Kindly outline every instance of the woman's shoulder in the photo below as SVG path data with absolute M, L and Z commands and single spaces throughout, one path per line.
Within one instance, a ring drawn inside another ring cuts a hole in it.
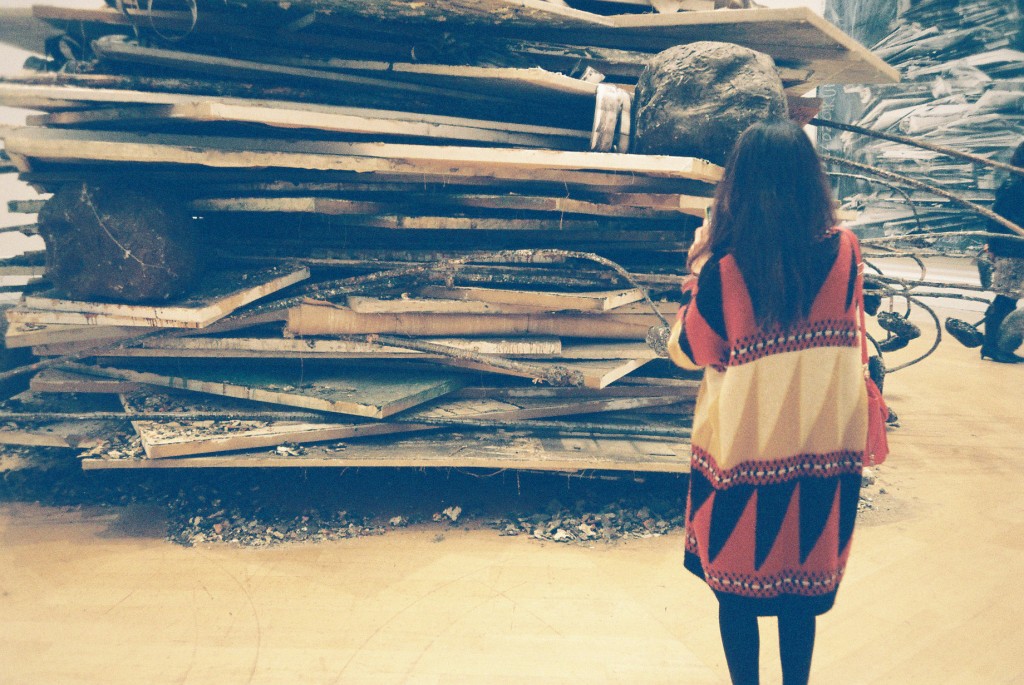
M 858 249 L 859 244 L 855 235 L 847 228 L 840 226 L 834 226 L 826 231 L 824 235 L 816 242 L 812 249 L 815 261 L 822 261 L 833 262 L 845 249 Z

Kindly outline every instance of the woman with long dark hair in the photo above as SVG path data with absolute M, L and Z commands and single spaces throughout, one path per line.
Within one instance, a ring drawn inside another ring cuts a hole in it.
M 691 464 L 686 514 L 685 567 L 709 584 L 719 601 L 720 632 L 730 673 L 735 685 L 758 684 L 759 616 L 777 616 L 784 684 L 807 683 L 814 642 L 816 616 L 831 609 L 849 554 L 859 494 L 867 425 L 867 402 L 859 334 L 860 264 L 858 240 L 849 231 L 836 228 L 831 192 L 817 155 L 802 128 L 790 121 L 753 124 L 738 140 L 718 187 L 706 235 L 697 236 L 689 257 L 691 271 L 700 273 L 684 287 L 692 297 L 681 310 L 670 343 L 670 356 L 679 364 L 706 368 L 694 413 Z

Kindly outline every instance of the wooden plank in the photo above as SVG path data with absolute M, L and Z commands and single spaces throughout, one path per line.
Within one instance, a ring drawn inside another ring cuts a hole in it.
M 519 0 L 496 7 L 491 3 L 482 4 L 490 10 L 479 12 L 472 17 L 480 29 L 543 43 L 561 43 L 583 53 L 575 62 L 565 60 L 540 62 L 552 69 L 569 70 L 576 63 L 588 63 L 585 53 L 616 48 L 626 51 L 654 53 L 673 45 L 702 40 L 731 42 L 771 55 L 777 63 L 788 64 L 796 68 L 810 61 L 832 81 L 825 81 L 823 76 L 806 80 L 805 90 L 813 85 L 828 82 L 859 83 L 894 82 L 898 78 L 894 71 L 869 52 L 809 9 L 804 7 L 718 11 L 681 12 L 673 14 L 636 14 L 606 17 L 575 10 L 552 17 L 554 3 Z M 362 14 L 379 23 L 367 26 L 393 27 L 407 20 L 410 26 L 439 26 L 426 17 L 431 16 L 440 21 L 450 20 L 443 11 L 431 12 L 420 9 L 420 16 L 409 16 L 408 3 L 391 0 L 387 2 L 346 3 L 344 8 L 334 7 L 331 16 L 320 15 L 320 22 L 353 21 Z M 594 65 L 601 73 L 620 76 L 615 67 L 634 68 L 628 62 L 605 60 Z M 399 51 L 386 30 L 382 29 L 379 51 Z M 293 33 L 290 39 L 314 46 L 319 35 Z M 112 10 L 95 12 L 106 21 L 123 24 L 125 20 Z M 457 17 L 479 6 L 475 3 L 455 8 Z M 217 25 L 217 31 L 239 32 L 240 27 Z M 207 12 L 197 29 L 206 32 L 207 20 L 213 13 Z M 364 43 L 359 47 L 373 51 L 373 45 Z M 660 18 L 674 19 L 663 24 L 655 21 Z M 96 20 L 101 18 L 80 15 L 81 19 Z
M 496 399 L 484 398 L 450 400 L 405 415 L 402 423 L 383 422 L 335 424 L 276 421 L 132 421 L 148 457 L 154 459 L 264 448 L 290 443 L 304 444 L 441 429 L 447 421 L 457 426 L 459 421 L 527 421 L 531 419 L 657 407 L 677 402 L 676 396 L 667 396 L 589 398 L 585 400 L 557 398 Z M 213 400 L 197 404 L 189 399 L 163 395 L 136 395 L 122 398 L 127 411 L 144 411 L 146 406 L 153 403 L 168 411 L 194 411 L 234 409 L 239 405 Z M 435 423 L 417 423 L 421 418 Z
M 428 297 L 531 307 L 536 310 L 555 311 L 608 311 L 643 299 L 644 293 L 638 289 L 633 289 L 593 292 L 553 292 L 510 290 L 493 288 L 432 286 L 428 286 L 420 289 L 420 293 Z
M 307 447 L 301 455 L 287 456 L 262 451 L 177 459 L 105 458 L 86 458 L 81 460 L 84 470 L 155 468 L 317 467 L 500 468 L 557 471 L 601 470 L 636 472 L 685 473 L 689 471 L 689 449 L 685 441 L 599 438 L 592 439 L 540 438 L 496 431 L 473 434 L 474 449 L 466 450 L 464 443 L 421 436 L 412 436 L 385 441 L 347 444 L 344 449 L 314 445 Z
M 631 359 L 655 359 L 658 355 L 650 346 L 643 342 L 615 341 L 617 342 L 574 344 L 564 345 L 558 357 L 567 360 L 601 360 L 608 359 L 612 360 Z
M 486 92 L 517 98 L 550 98 L 553 94 L 594 99 L 597 92 L 598 83 L 574 78 L 538 67 L 520 68 L 513 67 L 475 66 L 375 60 L 359 60 L 328 57 L 297 57 L 292 54 L 272 53 L 265 58 L 268 62 L 307 69 L 378 74 L 385 74 L 389 79 L 396 78 L 439 87 Z
M 467 208 L 526 211 L 628 218 L 654 218 L 665 219 L 679 213 L 703 217 L 705 209 L 711 204 L 712 199 L 689 196 L 674 196 L 675 206 L 654 208 L 611 202 L 595 202 L 562 197 L 525 196 L 516 194 L 502 195 L 464 194 L 453 193 L 444 195 L 418 196 L 407 196 L 403 198 L 388 198 L 392 204 L 386 205 L 379 201 L 364 201 L 324 197 L 271 197 L 267 196 L 231 197 L 210 197 L 192 201 L 189 206 L 196 212 L 303 213 L 330 215 L 345 215 L 382 214 L 395 211 L 394 204 L 419 202 L 431 204 L 434 209 L 449 208 L 453 211 L 463 211 Z M 432 226 L 441 223 L 444 219 L 417 218 L 409 217 L 404 222 L 395 217 L 388 220 L 391 226 L 422 225 Z M 514 221 L 509 221 L 508 225 L 519 225 Z M 422 207 L 413 211 L 424 212 Z M 560 221 L 570 221 L 559 216 Z
M 71 300 L 31 295 L 23 297 L 24 305 L 8 311 L 8 321 L 35 324 L 65 324 L 103 326 L 137 326 L 163 328 L 204 328 L 243 306 L 308 278 L 309 270 L 305 266 L 241 274 L 234 278 L 224 272 L 213 275 L 204 284 L 213 290 L 222 290 L 227 286 L 233 289 L 225 294 L 192 296 L 184 302 L 156 306 Z M 256 283 L 240 289 L 233 286 L 246 280 Z
M 348 133 L 384 133 L 432 138 L 431 132 L 445 133 L 450 126 L 453 134 L 473 136 L 476 128 L 486 132 L 524 134 L 524 140 L 567 139 L 587 140 L 590 131 L 505 121 L 477 119 L 397 110 L 342 106 L 278 99 L 219 96 L 122 88 L 87 87 L 64 84 L 58 85 L 0 81 L 0 104 L 22 108 L 45 111 L 71 110 L 52 120 L 54 125 L 69 125 L 136 115 L 143 118 L 148 111 L 176 118 L 189 118 L 189 114 L 200 121 L 237 121 L 286 128 L 311 128 Z M 33 120 L 42 125 L 51 120 L 42 118 Z M 482 137 L 485 142 L 501 142 L 497 139 Z M 102 108 L 82 109 L 102 104 Z M 421 126 L 405 128 L 409 124 Z
M 537 419 L 601 413 L 622 412 L 662 406 L 677 403 L 680 399 L 674 395 L 650 396 L 641 397 L 596 397 L 586 398 L 544 397 L 464 398 L 445 401 L 412 412 L 402 419 L 412 422 L 440 419 L 455 422 L 462 420 L 505 422 L 525 421 L 524 428 L 528 429 L 530 419 Z
M 701 40 L 710 40 L 735 43 L 770 55 L 777 61 L 807 62 L 816 59 L 828 72 L 827 81 L 810 80 L 820 83 L 891 83 L 899 81 L 899 73 L 879 57 L 807 7 L 776 8 L 666 14 L 620 15 L 611 19 L 616 30 L 586 35 L 592 44 L 601 46 L 658 51 L 680 44 Z
M 169 104 L 152 104 L 57 112 L 44 115 L 30 115 L 26 122 L 35 126 L 90 128 L 159 126 L 175 120 L 201 123 L 224 122 L 255 124 L 284 129 L 308 129 L 336 133 L 411 137 L 455 141 L 478 142 L 527 147 L 586 149 L 588 133 L 571 129 L 392 111 L 266 101 L 245 102 L 227 98 L 202 100 L 190 95 L 191 101 Z M 8 84 L 0 84 L 0 103 L 9 96 Z M 149 94 L 148 100 L 169 99 L 173 94 Z M 68 96 L 65 92 L 63 102 L 67 102 Z M 25 97 L 24 87 L 20 97 Z
M 280 65 L 208 54 L 139 46 L 120 36 L 105 36 L 92 43 L 93 52 L 102 60 L 119 61 L 135 64 L 145 64 L 203 74 L 227 77 L 233 79 L 251 79 L 302 80 L 338 87 L 344 86 L 368 89 L 377 89 L 437 98 L 452 98 L 460 96 L 467 99 L 503 102 L 508 100 L 466 92 L 455 92 L 451 89 L 374 77 L 330 71 Z
M 110 342 L 138 336 L 157 329 L 131 326 L 109 326 L 85 324 L 77 325 L 65 325 L 24 323 L 15 321 L 8 324 L 5 336 L 5 345 L 9 348 L 61 345 L 69 343 L 91 343 Z
M 159 30 L 172 37 L 187 35 L 220 42 L 229 37 L 234 44 L 279 45 L 283 37 L 294 47 L 313 52 L 337 50 L 338 40 L 336 35 L 302 31 L 303 26 L 297 25 L 294 12 L 250 12 L 241 17 L 239 11 L 218 11 L 214 7 L 204 6 L 194 23 L 190 12 L 140 9 L 123 5 L 120 12 L 113 7 L 91 9 L 72 7 L 37 5 L 32 8 L 33 15 L 69 34 L 78 35 L 84 31 L 90 35 L 112 33 L 102 25 L 128 28 L 142 26 Z M 407 54 L 410 46 L 396 43 L 402 37 L 376 36 L 373 40 L 356 36 L 346 36 L 346 47 L 363 52 Z M 314 19 L 323 24 L 329 15 L 311 12 L 297 21 Z M 43 41 L 39 41 L 29 49 L 37 50 Z
M 37 278 L 45 276 L 45 266 L 41 265 L 4 265 L 0 267 L 0 277 L 18 277 Z
M 508 41 L 508 49 L 530 61 L 551 70 L 576 73 L 589 68 L 607 77 L 622 81 L 635 82 L 657 51 L 645 51 L 625 50 L 588 45 L 522 40 Z M 785 87 L 798 86 L 807 82 L 814 75 L 812 70 L 784 64 L 776 64 L 776 70 Z
M 480 301 L 466 301 L 412 297 L 404 297 L 392 299 L 384 299 L 361 296 L 348 296 L 347 301 L 348 307 L 356 313 L 365 314 L 435 313 L 440 314 L 494 314 L 515 313 L 520 314 L 537 311 L 537 308 L 527 305 L 501 305 Z
M 112 433 L 119 429 L 121 422 L 68 420 L 70 421 L 49 421 L 20 426 L 0 426 L 0 445 L 13 445 L 68 448 L 88 448 L 102 444 Z
M 499 335 L 504 336 L 549 335 L 561 337 L 606 338 L 644 340 L 649 327 L 657 322 L 655 315 L 573 314 L 555 313 L 491 315 L 457 314 L 359 314 L 346 307 L 324 302 L 308 301 L 289 310 L 286 331 L 294 336 L 351 335 L 382 333 L 430 337 Z
M 31 159 L 18 155 L 25 163 L 21 178 L 36 185 L 52 189 L 63 183 L 80 181 L 84 176 L 99 182 L 117 182 L 126 173 L 144 177 L 151 181 L 181 187 L 183 178 L 188 178 L 192 189 L 197 190 L 208 187 L 216 191 L 216 184 L 245 185 L 249 183 L 277 185 L 285 178 L 304 184 L 312 180 L 316 184 L 405 185 L 413 192 L 445 191 L 460 186 L 483 188 L 497 186 L 542 194 L 557 194 L 566 192 L 601 193 L 625 191 L 639 193 L 671 194 L 690 193 L 699 198 L 714 193 L 714 186 L 702 181 L 629 174 L 582 171 L 556 171 L 539 169 L 529 175 L 497 168 L 487 175 L 471 175 L 455 176 L 439 171 L 424 170 L 418 173 L 364 172 L 336 170 L 285 169 L 273 166 L 224 168 L 195 165 L 179 166 L 172 164 L 168 166 L 128 161 L 113 164 L 83 160 L 52 163 L 42 159 Z
M 468 386 L 454 393 L 450 397 L 467 398 L 542 398 L 583 399 L 617 397 L 663 397 L 671 395 L 677 401 L 691 400 L 695 397 L 702 383 L 698 380 L 665 379 L 634 376 L 623 378 L 622 383 L 599 389 L 577 386 L 571 387 L 534 385 Z M 663 381 L 669 380 L 674 382 L 664 384 L 651 381 Z
M 84 393 L 117 394 L 137 391 L 146 386 L 142 384 L 118 379 L 101 378 L 64 369 L 54 368 L 49 368 L 36 373 L 29 383 L 29 389 L 34 392 L 51 393 Z
M 463 381 L 454 374 L 405 369 L 401 372 L 383 373 L 378 369 L 363 366 L 353 367 L 322 366 L 314 368 L 306 364 L 271 364 L 235 366 L 194 362 L 180 374 L 176 365 L 161 371 L 145 371 L 107 366 L 93 366 L 75 365 L 70 368 L 95 375 L 202 393 L 377 419 L 382 419 L 409 408 L 451 392 L 462 385 Z
M 101 352 L 98 356 L 114 357 L 291 358 L 352 359 L 365 358 L 394 359 L 438 359 L 437 355 L 367 342 L 313 338 L 294 339 L 286 338 L 224 337 L 188 337 L 182 338 L 156 339 L 145 341 L 134 347 Z M 423 341 L 478 353 L 517 357 L 556 357 L 561 350 L 560 339 L 553 338 L 487 339 L 428 338 Z
M 28 199 L 26 200 L 9 200 L 7 203 L 7 211 L 12 213 L 37 214 L 42 208 L 46 201 L 45 199 Z
M 459 206 L 495 209 L 514 209 L 536 211 L 644 218 L 663 218 L 667 215 L 682 213 L 703 217 L 705 210 L 712 203 L 712 198 L 686 195 L 655 195 L 607 193 L 602 196 L 600 201 L 578 199 L 570 197 L 548 197 L 513 194 L 508 195 L 454 194 L 446 196 L 445 200 Z
M 355 423 L 306 423 L 290 421 L 159 421 L 133 420 L 132 425 L 140 439 L 147 458 L 156 459 L 275 447 L 287 443 L 304 444 L 436 429 L 431 425 L 396 424 L 377 422 Z M 226 398 L 203 398 L 201 402 L 196 399 L 147 392 L 123 395 L 122 402 L 126 411 L 138 413 L 154 403 L 167 411 L 191 411 L 244 409 L 244 405 Z
M 531 365 L 541 368 L 548 368 L 552 370 L 567 370 L 578 373 L 583 379 L 583 387 L 594 389 L 601 389 L 618 380 L 652 360 L 655 355 L 645 355 L 634 359 L 571 360 L 542 361 L 535 362 Z M 442 358 L 438 362 L 454 367 L 481 371 L 525 378 L 537 378 L 534 373 L 490 365 L 485 362 L 481 362 L 450 358 Z
M 0 8 L 0 44 L 16 47 L 29 52 L 38 53 L 45 44 L 47 39 L 59 34 L 60 32 L 42 22 L 35 20 L 31 8 L 25 6 L 21 7 L 5 6 Z M 10 6 L 15 3 L 5 3 Z
M 468 176 L 509 179 L 548 180 L 594 184 L 616 184 L 618 174 L 692 180 L 714 183 L 721 177 L 721 168 L 706 161 L 693 158 L 632 154 L 397 144 L 322 142 L 170 135 L 143 135 L 92 131 L 19 128 L 2 132 L 6 150 L 13 156 L 69 163 L 81 162 L 175 163 L 224 168 L 276 167 L 317 170 L 419 175 L 425 172 L 446 173 L 454 177 Z
M 549 218 L 481 217 L 455 216 L 443 214 L 438 206 L 435 214 L 423 215 L 424 207 L 410 208 L 410 214 L 396 213 L 402 207 L 375 202 L 344 200 L 316 197 L 239 197 L 233 198 L 208 198 L 192 201 L 189 206 L 192 210 L 200 214 L 235 213 L 319 214 L 336 217 L 331 225 L 351 225 L 390 229 L 443 230 L 517 230 L 602 231 L 616 226 L 594 219 L 570 218 L 560 216 Z M 669 218 L 669 214 L 633 208 L 620 208 L 592 204 L 590 214 L 624 218 Z M 661 236 L 678 237 L 675 231 L 660 231 Z M 456 205 L 449 214 L 461 214 L 465 211 Z M 635 222 L 638 227 L 648 225 Z

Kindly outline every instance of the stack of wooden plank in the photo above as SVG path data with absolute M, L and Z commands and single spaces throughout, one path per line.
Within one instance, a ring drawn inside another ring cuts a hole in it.
M 551 469 L 686 470 L 685 445 L 696 381 L 674 371 L 646 341 L 674 315 L 686 248 L 709 203 L 721 169 L 700 159 L 629 154 L 632 87 L 650 55 L 678 43 L 724 39 L 770 53 L 794 97 L 817 83 L 887 81 L 894 75 L 884 63 L 808 10 L 711 10 L 714 2 L 679 0 L 675 13 L 604 15 L 547 1 L 451 0 L 421 3 L 332 0 L 328 2 L 198 3 L 196 13 L 35 8 L 36 16 L 70 31 L 50 44 L 59 71 L 0 82 L 0 104 L 37 110 L 26 127 L 3 131 L 6 153 L 25 179 L 45 194 L 68 184 L 159 189 L 176 197 L 198 227 L 210 270 L 185 301 L 146 305 L 80 300 L 35 285 L 7 315 L 6 345 L 64 361 L 32 378 L 31 392 L 13 401 L 25 422 L 0 430 L 0 440 L 31 435 L 85 448 L 88 468 L 272 465 L 480 466 Z M 117 406 L 72 403 L 84 395 L 117 397 Z M 122 430 L 128 417 L 133 433 L 113 442 L 95 436 Z M 99 420 L 86 436 L 74 427 Z

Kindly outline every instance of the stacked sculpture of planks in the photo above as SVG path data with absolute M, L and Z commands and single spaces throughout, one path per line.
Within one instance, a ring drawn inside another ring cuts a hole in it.
M 0 81 L 0 104 L 32 109 L 27 126 L 0 130 L 9 164 L 40 192 L 89 199 L 95 188 L 149 190 L 174 198 L 205 266 L 184 297 L 153 302 L 106 296 L 82 298 L 49 289 L 44 275 L 7 314 L 6 344 L 41 356 L 29 389 L 10 405 L 8 440 L 76 443 L 87 469 L 247 466 L 409 466 L 680 471 L 688 467 L 686 439 L 698 380 L 675 369 L 647 345 L 648 333 L 676 315 L 686 251 L 711 202 L 722 169 L 702 158 L 631 154 L 633 95 L 638 76 L 655 53 L 682 42 L 729 41 L 769 54 L 795 109 L 813 111 L 818 101 L 799 97 L 820 83 L 893 81 L 895 74 L 868 51 L 806 9 L 717 11 L 715 0 L 587 0 L 586 7 L 516 0 L 254 1 L 240 5 L 197 2 L 194 12 L 36 6 L 34 16 L 67 35 L 49 40 L 48 72 Z M 59 216 L 83 215 L 116 258 L 138 258 L 107 219 L 119 210 L 90 201 Z M 45 207 L 37 232 L 57 236 Z M 97 429 L 79 435 L 65 429 L 76 421 Z M 64 222 L 60 239 L 75 239 L 75 227 Z M 38 202 L 22 202 L 14 209 L 38 213 Z M 41 275 L 40 260 L 16 267 Z

